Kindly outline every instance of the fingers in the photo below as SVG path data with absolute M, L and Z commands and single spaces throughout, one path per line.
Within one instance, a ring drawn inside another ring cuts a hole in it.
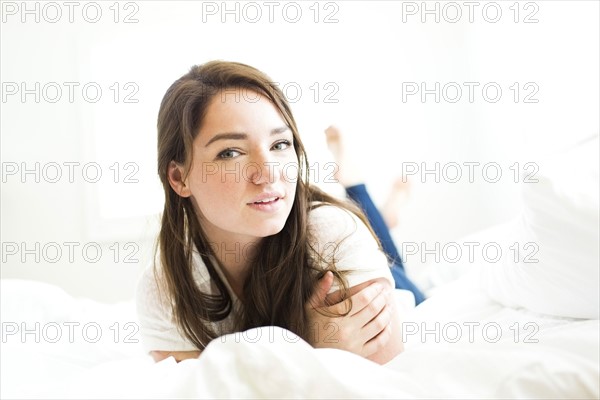
M 343 303 L 349 303 L 344 305 L 345 308 L 342 312 L 348 311 L 350 304 L 351 299 L 351 310 L 350 314 L 351 316 L 361 312 L 364 308 L 373 307 L 371 304 L 376 298 L 382 294 L 384 290 L 384 286 L 379 283 L 375 283 L 368 286 L 359 292 L 350 297 L 351 298 Z M 379 313 L 380 309 L 375 310 L 372 308 L 373 313 L 370 318 L 372 318 Z M 365 323 L 368 322 L 369 318 Z
M 386 303 L 379 313 L 373 318 L 365 325 L 363 327 L 361 331 L 361 336 L 365 337 L 365 341 L 371 340 L 381 333 L 385 329 L 389 326 L 392 320 L 392 312 L 393 308 L 390 304 Z
M 359 311 L 353 315 L 357 323 L 363 328 L 369 324 L 381 314 L 389 303 L 389 291 L 385 291 L 378 293 L 376 297 L 368 304 Z
M 344 300 L 343 296 L 344 296 L 343 292 L 341 290 L 337 290 L 336 292 L 328 294 L 324 302 L 328 305 L 334 305 L 339 303 L 343 301 Z
M 348 316 L 352 316 L 360 312 L 365 308 L 370 306 L 371 302 L 385 289 L 380 283 L 373 283 L 342 302 L 340 298 L 336 303 L 335 299 L 330 296 L 326 297 L 330 304 L 334 304 L 328 307 L 327 311 L 336 314 L 348 314 Z M 372 317 L 363 322 L 365 323 L 376 315 L 381 310 L 374 310 L 371 316 Z M 337 292 L 334 296 L 338 295 L 341 296 L 341 293 Z
M 314 308 L 322 307 L 326 305 L 326 300 L 327 294 L 331 288 L 333 284 L 333 274 L 331 271 L 327 271 L 325 274 L 318 282 L 314 292 L 309 300 L 308 304 Z
M 364 357 L 368 357 L 374 354 L 378 351 L 385 347 L 388 343 L 392 336 L 392 324 L 388 322 L 384 329 L 377 335 L 363 346 L 361 353 Z
M 366 356 L 373 354 L 382 348 L 387 345 L 392 333 L 392 323 L 393 313 L 395 309 L 393 305 L 392 291 L 385 291 L 385 295 L 379 297 L 385 297 L 386 301 L 385 305 L 377 315 L 364 326 L 361 332 L 361 336 L 367 339 L 363 349 L 363 354 Z M 363 312 L 368 309 L 364 308 Z

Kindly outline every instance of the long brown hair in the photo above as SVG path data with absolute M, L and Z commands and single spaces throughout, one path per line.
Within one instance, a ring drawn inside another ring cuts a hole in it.
M 177 324 L 182 332 L 201 350 L 214 338 L 226 332 L 216 332 L 210 323 L 223 320 L 233 311 L 232 299 L 210 260 L 215 255 L 203 231 L 190 198 L 180 197 L 171 187 L 167 176 L 169 163 L 175 161 L 189 170 L 192 159 L 192 143 L 198 134 L 210 100 L 221 91 L 232 89 L 249 90 L 267 97 L 278 110 L 293 133 L 293 143 L 299 164 L 295 198 L 287 221 L 279 233 L 262 239 L 250 264 L 249 273 L 243 288 L 243 310 L 235 322 L 235 329 L 242 330 L 260 326 L 273 325 L 289 329 L 309 342 L 309 329 L 305 306 L 324 270 L 333 270 L 335 278 L 343 289 L 348 288 L 342 272 L 321 258 L 308 226 L 308 214 L 315 204 L 331 204 L 355 213 L 369 227 L 367 220 L 357 207 L 337 199 L 309 184 L 309 166 L 304 147 L 288 103 L 280 89 L 261 71 L 241 63 L 218 61 L 212 61 L 202 65 L 193 66 L 190 71 L 172 84 L 162 100 L 158 117 L 158 172 L 164 188 L 165 202 L 158 242 L 160 250 L 161 273 Z M 194 246 L 200 254 L 212 279 L 218 290 L 218 294 L 203 293 L 197 286 L 193 278 L 192 254 Z

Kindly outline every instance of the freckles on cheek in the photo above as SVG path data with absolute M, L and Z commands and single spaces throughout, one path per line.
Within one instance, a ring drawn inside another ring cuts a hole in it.
M 222 204 L 231 202 L 235 198 L 235 194 L 239 191 L 240 182 L 236 182 L 237 177 L 233 176 L 228 177 L 224 176 L 223 177 L 219 176 L 213 178 L 203 187 L 204 195 L 212 201 L 215 202 L 219 202 Z

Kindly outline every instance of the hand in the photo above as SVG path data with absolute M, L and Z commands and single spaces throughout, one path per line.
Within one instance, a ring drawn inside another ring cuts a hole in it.
M 392 308 L 391 304 L 392 300 L 390 291 L 385 289 L 382 284 L 369 282 L 349 289 L 351 296 L 347 299 L 342 299 L 339 292 L 327 295 L 333 283 L 333 275 L 329 270 L 319 281 L 314 293 L 306 304 L 311 329 L 309 341 L 316 348 L 336 348 L 349 351 L 366 358 L 374 354 L 386 345 L 391 336 Z M 347 314 L 344 316 L 337 316 L 341 314 Z

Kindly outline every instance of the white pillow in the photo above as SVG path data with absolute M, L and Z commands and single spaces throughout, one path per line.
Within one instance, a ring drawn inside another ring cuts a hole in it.
M 518 244 L 512 250 L 503 246 L 503 257 L 500 262 L 484 265 L 481 270 L 482 286 L 490 297 L 508 307 L 522 307 L 535 312 L 563 317 L 595 319 L 599 318 L 599 231 L 599 143 L 597 135 L 550 159 L 538 163 L 539 170 L 535 177 L 539 183 L 522 183 L 523 209 L 521 217 L 515 224 L 510 242 Z M 520 251 L 514 260 L 517 246 Z

